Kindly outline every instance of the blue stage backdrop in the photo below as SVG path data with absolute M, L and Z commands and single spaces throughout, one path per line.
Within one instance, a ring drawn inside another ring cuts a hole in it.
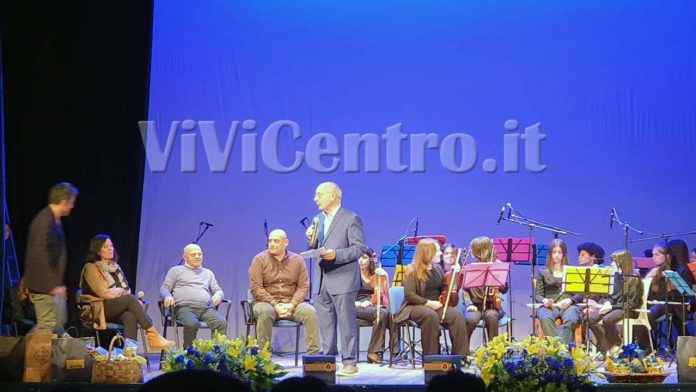
M 244 332 L 238 303 L 248 288 L 247 270 L 254 255 L 265 248 L 264 221 L 289 233 L 291 251 L 305 248 L 304 230 L 298 221 L 317 213 L 312 196 L 321 181 L 336 181 L 344 191 L 343 205 L 362 216 L 368 245 L 375 248 L 392 243 L 403 234 L 412 218 L 419 217 L 419 234 L 443 234 L 460 246 L 477 236 L 526 237 L 526 228 L 510 223 L 495 224 L 502 206 L 509 202 L 525 216 L 581 233 L 582 237 L 565 237 L 571 249 L 571 263 L 576 263 L 575 245 L 595 240 L 609 252 L 623 247 L 622 231 L 609 228 L 610 209 L 615 206 L 621 219 L 654 234 L 696 230 L 696 171 L 694 153 L 696 146 L 696 5 L 690 1 L 610 3 L 504 2 L 346 2 L 208 2 L 194 5 L 181 1 L 155 1 L 149 116 L 151 123 L 144 187 L 137 282 L 153 301 L 167 270 L 180 261 L 183 246 L 195 239 L 201 220 L 215 224 L 201 240 L 206 266 L 213 270 L 234 307 L 229 328 L 231 336 Z M 514 334 L 529 335 L 532 326 L 529 316 L 530 268 L 513 265 Z M 277 331 L 273 344 L 291 348 L 293 339 Z M 630 250 L 638 255 L 655 242 L 631 243 Z M 548 244 L 552 235 L 535 230 L 535 241 Z M 356 154 L 352 133 L 365 140 Z M 234 138 L 226 158 L 225 144 L 229 136 Z M 688 244 L 696 246 L 696 236 L 686 237 Z

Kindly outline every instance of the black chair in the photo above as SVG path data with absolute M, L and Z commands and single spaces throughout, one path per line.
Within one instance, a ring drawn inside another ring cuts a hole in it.
M 255 330 L 256 322 L 256 318 L 253 312 L 253 297 L 250 290 L 247 290 L 247 298 L 239 301 L 243 311 L 246 328 L 246 335 L 249 337 L 252 325 Z M 300 328 L 302 323 L 290 320 L 276 319 L 273 325 L 274 328 L 295 328 L 295 366 L 298 366 L 299 352 L 299 344 Z M 305 301 L 311 303 L 310 299 Z
M 184 324 L 180 320 L 176 320 L 175 313 L 172 307 L 165 307 L 164 303 L 161 299 L 158 304 L 163 327 L 163 331 L 162 335 L 165 339 L 167 336 L 167 327 L 173 327 L 174 329 L 176 347 L 180 347 L 178 327 L 184 327 Z M 215 308 L 217 311 L 222 304 L 225 304 L 225 321 L 229 327 L 229 315 L 231 307 L 231 300 L 223 299 Z M 199 321 L 199 329 L 211 329 L 205 322 Z M 164 358 L 164 349 L 161 353 L 161 358 Z
M 10 305 L 13 331 L 16 336 L 22 336 L 27 334 L 36 324 L 36 318 L 34 312 L 33 305 L 30 301 L 23 303 L 20 299 L 18 291 L 19 287 L 11 288 L 10 293 Z
M 86 330 L 91 331 L 94 336 L 97 346 L 101 346 L 100 332 L 101 331 L 93 328 L 91 319 L 82 319 L 82 307 L 89 307 L 90 315 L 94 314 L 94 304 L 91 302 L 84 302 L 80 301 L 81 289 L 78 289 L 76 293 L 76 300 L 78 315 L 80 315 L 80 321 L 79 338 L 83 335 L 82 331 Z M 141 342 L 145 356 L 148 372 L 151 371 L 147 341 L 145 329 L 138 323 L 137 328 L 141 336 Z M 110 331 L 114 333 L 124 334 L 124 327 L 122 324 L 110 322 L 106 322 L 106 327 L 105 331 Z M 145 313 L 147 313 L 150 304 L 146 301 L 142 301 Z

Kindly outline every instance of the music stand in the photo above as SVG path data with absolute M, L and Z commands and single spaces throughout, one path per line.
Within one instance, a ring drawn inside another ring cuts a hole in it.
M 686 336 L 686 327 L 687 323 L 685 310 L 686 308 L 686 304 L 685 297 L 695 297 L 696 293 L 680 275 L 675 271 L 666 270 L 662 273 L 668 281 L 673 285 L 678 292 L 681 297 L 682 315 L 682 319 L 681 332 L 682 336 Z
M 394 279 L 392 284 L 394 287 L 402 285 L 403 280 L 404 266 L 405 266 L 411 263 L 415 255 L 415 250 L 416 246 L 404 245 L 396 247 L 391 245 L 387 245 L 382 248 L 380 259 L 382 267 L 395 267 Z
M 531 238 L 497 238 L 493 240 L 493 245 L 500 261 L 509 262 L 522 265 L 532 265 L 532 282 L 533 282 L 535 271 L 533 260 L 533 254 L 534 240 Z M 512 324 L 514 319 L 512 312 L 512 300 L 508 300 L 509 325 L 509 335 L 512 336 Z M 507 290 L 512 294 L 511 280 Z M 534 302 L 534 294 L 532 298 Z
M 687 265 L 695 281 L 696 281 L 696 263 L 689 263 Z
M 503 288 L 508 283 L 510 268 L 510 263 L 496 262 L 491 263 L 485 262 L 476 262 L 465 266 L 464 271 L 462 287 L 464 289 L 477 288 L 482 287 Z M 512 315 L 508 321 L 509 332 L 511 332 Z M 512 334 L 508 332 L 508 340 L 512 341 Z M 485 310 L 485 295 L 484 298 L 482 317 Z M 507 301 L 509 306 L 511 301 Z M 508 293 L 510 288 L 508 284 Z
M 585 307 L 586 309 L 585 316 L 582 321 L 585 327 L 585 335 L 586 349 L 589 351 L 589 320 L 589 316 L 590 310 L 588 304 L 588 296 L 592 294 L 604 295 L 608 295 L 613 292 L 614 282 L 614 275 L 611 268 L 606 267 L 602 268 L 595 267 L 575 266 L 570 266 L 566 265 L 563 270 L 562 291 L 567 294 L 582 294 L 585 300 Z

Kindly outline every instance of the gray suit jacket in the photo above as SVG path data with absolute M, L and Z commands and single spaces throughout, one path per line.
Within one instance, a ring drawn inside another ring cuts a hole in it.
M 332 261 L 326 261 L 316 258 L 314 272 L 314 282 L 318 292 L 324 284 L 327 292 L 332 295 L 344 294 L 356 291 L 360 288 L 360 279 L 358 259 L 366 251 L 363 229 L 361 219 L 351 211 L 340 208 L 332 221 L 326 236 L 318 246 L 336 250 L 336 259 Z M 324 231 L 324 213 L 317 214 L 319 221 L 319 234 Z

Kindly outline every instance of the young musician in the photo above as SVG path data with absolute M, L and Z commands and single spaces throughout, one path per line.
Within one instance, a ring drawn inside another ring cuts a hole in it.
M 686 283 L 688 287 L 693 287 L 694 283 L 694 278 L 688 266 L 689 260 L 689 252 L 687 244 L 683 240 L 677 239 L 669 242 L 668 245 L 669 252 L 672 256 L 672 270 L 676 271 L 679 275 Z M 682 322 L 682 307 L 680 305 L 670 307 L 674 315 L 674 324 L 680 332 L 680 336 L 684 336 L 688 335 L 685 326 Z M 685 298 L 685 314 L 688 318 L 690 312 L 694 307 L 694 297 L 689 298 Z M 674 296 L 675 302 L 681 302 L 682 298 L 676 290 Z
M 388 296 L 389 278 L 388 274 L 381 268 L 376 268 L 376 254 L 370 247 L 365 252 L 359 259 L 361 280 L 356 303 L 357 314 L 357 318 L 363 320 L 373 323 L 372 334 L 368 348 L 367 363 L 382 363 L 383 359 L 382 355 L 385 349 L 385 332 L 388 327 L 390 330 L 390 343 L 397 343 L 396 342 L 396 337 L 392 327 Z M 375 292 L 378 282 L 378 276 L 382 296 L 380 297 L 379 320 L 377 318 L 377 296 Z M 392 344 L 392 350 L 396 350 L 395 344 Z
M 551 242 L 547 256 L 547 269 L 540 269 L 536 278 L 535 301 L 541 305 L 537 313 L 537 317 L 540 321 L 544 336 L 558 336 L 555 320 L 559 318 L 563 321 L 560 336 L 566 344 L 574 341 L 574 329 L 581 321 L 581 311 L 573 302 L 569 295 L 561 292 L 563 273 L 563 267 L 568 263 L 568 255 L 567 246 L 563 240 L 557 238 Z
M 653 303 L 649 308 L 648 316 L 652 329 L 656 330 L 656 320 L 663 315 L 670 311 L 677 320 L 673 319 L 675 325 L 679 325 L 677 322 L 681 320 L 678 315 L 673 312 L 673 309 L 664 303 L 664 301 L 676 301 L 676 290 L 667 280 L 663 275 L 664 271 L 670 270 L 673 263 L 673 255 L 668 251 L 667 243 L 661 242 L 652 247 L 652 256 L 655 267 L 645 276 L 652 279 L 649 289 L 648 301 L 658 301 L 663 303 Z
M 622 345 L 622 340 L 618 333 L 617 323 L 624 319 L 624 308 L 629 311 L 628 317 L 637 318 L 639 314 L 633 310 L 641 308 L 643 292 L 643 282 L 639 277 L 633 276 L 633 258 L 627 250 L 612 252 L 611 259 L 617 270 L 614 275 L 614 288 L 612 294 L 605 297 L 602 306 L 590 312 L 589 319 L 589 325 L 597 339 L 600 349 L 606 353 L 616 353 Z M 636 326 L 641 329 L 641 333 L 647 337 L 645 327 Z
M 578 262 L 580 266 L 596 268 L 601 266 L 604 262 L 605 250 L 599 245 L 593 242 L 586 242 L 577 246 L 578 256 Z M 600 294 L 591 294 L 587 295 L 577 294 L 571 297 L 573 304 L 587 303 L 587 308 L 583 311 L 586 312 L 591 311 L 599 306 L 598 304 L 602 297 Z
M 452 243 L 445 243 L 442 247 L 442 256 L 440 262 L 440 264 L 446 274 L 452 267 L 452 265 L 457 261 L 455 261 L 457 250 L 456 246 Z
M 441 252 L 437 242 L 431 239 L 423 239 L 418 243 L 413 261 L 406 269 L 404 284 L 405 299 L 395 319 L 395 324 L 409 319 L 417 323 L 421 329 L 421 341 L 424 355 L 438 354 L 439 344 L 438 340 L 441 320 L 444 310 L 443 305 L 439 300 L 441 293 L 448 290 L 443 283 L 444 272 L 438 262 L 440 258 Z M 457 307 L 448 306 L 442 325 L 448 328 L 452 341 L 452 352 L 466 357 L 469 353 L 469 342 L 466 322 L 462 313 Z M 456 263 L 452 269 L 459 272 L 460 266 Z
M 485 326 L 487 330 L 487 335 L 490 340 L 499 335 L 499 320 L 504 316 L 504 311 L 496 299 L 496 290 L 503 294 L 508 292 L 508 286 L 506 282 L 504 287 L 497 290 L 487 287 L 479 287 L 464 290 L 465 295 L 466 315 L 467 323 L 473 322 L 474 328 L 469 327 L 469 339 L 473 332 L 473 330 L 483 315 Z M 494 258 L 493 243 L 490 237 L 481 236 L 472 240 L 470 244 L 470 252 L 476 262 L 491 262 Z M 500 263 L 497 259 L 495 262 Z

